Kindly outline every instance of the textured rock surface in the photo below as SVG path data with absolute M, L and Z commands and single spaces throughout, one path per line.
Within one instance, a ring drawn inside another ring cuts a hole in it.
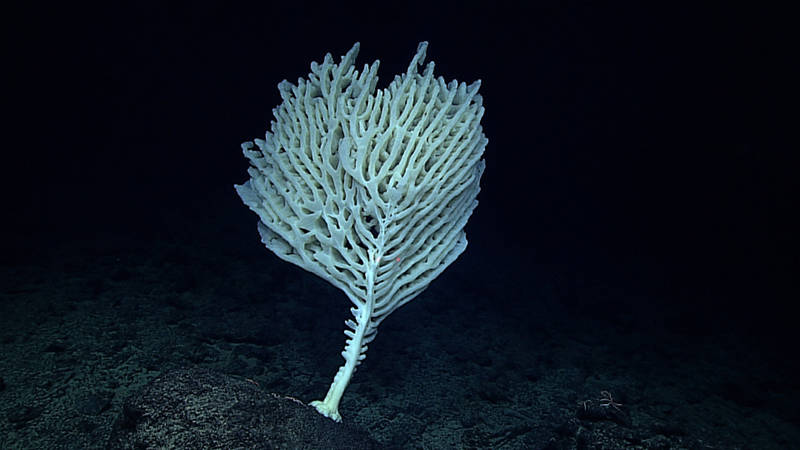
M 365 433 L 347 424 L 338 424 L 322 416 L 311 408 L 294 399 L 267 393 L 253 383 L 208 370 L 195 368 L 174 370 L 161 375 L 125 401 L 123 411 L 116 423 L 107 448 L 117 449 L 144 448 L 174 448 L 277 449 L 288 448 L 367 449 L 378 448 L 377 443 Z

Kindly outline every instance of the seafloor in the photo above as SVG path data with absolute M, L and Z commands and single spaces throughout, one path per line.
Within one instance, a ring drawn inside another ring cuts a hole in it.
M 388 448 L 521 448 L 770 449 L 798 448 L 798 381 L 792 381 L 788 358 L 765 340 L 755 340 L 723 325 L 693 322 L 682 310 L 649 317 L 635 306 L 647 304 L 647 279 L 636 285 L 634 275 L 616 279 L 605 271 L 574 273 L 569 265 L 537 264 L 535 258 L 472 241 L 465 254 L 422 294 L 386 319 L 345 395 L 340 409 L 346 422 L 361 429 Z M 0 449 L 85 449 L 105 447 L 122 414 L 124 401 L 160 374 L 170 370 L 197 367 L 248 380 L 267 392 L 291 396 L 307 402 L 323 396 L 341 360 L 344 323 L 350 309 L 346 296 L 322 280 L 274 257 L 259 243 L 252 218 L 232 195 L 227 206 L 202 205 L 193 211 L 165 212 L 162 223 L 140 233 L 113 232 L 28 248 L 21 244 L 0 258 Z

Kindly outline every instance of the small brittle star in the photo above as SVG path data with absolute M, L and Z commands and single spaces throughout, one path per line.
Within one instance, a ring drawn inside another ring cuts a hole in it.
M 616 410 L 621 412 L 620 407 L 624 405 L 615 401 L 609 391 L 604 390 L 600 392 L 602 397 L 597 400 L 600 402 L 600 406 L 607 408 L 612 406 Z

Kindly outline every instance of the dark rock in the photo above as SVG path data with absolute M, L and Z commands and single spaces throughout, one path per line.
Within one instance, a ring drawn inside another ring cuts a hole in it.
M 115 423 L 108 445 L 109 449 L 166 448 L 227 448 L 270 449 L 281 448 L 304 449 L 372 449 L 383 448 L 364 431 L 345 423 L 337 423 L 321 415 L 315 409 L 288 397 L 267 393 L 253 383 L 208 370 L 192 368 L 175 370 L 162 374 L 124 402 L 123 410 Z
M 44 410 L 44 406 L 34 406 L 24 405 L 17 408 L 13 408 L 7 417 L 9 422 L 16 423 L 21 423 L 28 422 L 40 416 Z
M 44 351 L 50 353 L 61 353 L 67 350 L 67 346 L 64 342 L 60 341 L 55 341 L 51 343 L 46 347 L 45 347 Z
M 77 425 L 76 429 L 81 432 L 84 433 L 90 433 L 98 428 L 98 424 L 92 422 L 87 420 L 81 420 Z
M 90 393 L 79 399 L 76 404 L 76 408 L 81 414 L 88 415 L 98 415 L 107 410 L 110 406 L 113 395 L 108 393 L 104 393 L 100 394 L 96 393 Z

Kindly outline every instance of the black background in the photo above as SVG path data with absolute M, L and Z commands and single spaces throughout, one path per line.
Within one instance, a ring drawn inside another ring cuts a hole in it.
M 797 104 L 789 102 L 792 54 L 786 48 L 791 40 L 785 11 L 762 8 L 694 6 L 589 5 L 576 2 L 536 2 L 525 8 L 497 3 L 431 3 L 421 9 L 409 4 L 361 7 L 333 2 L 322 5 L 294 1 L 251 8 L 194 2 L 119 6 L 36 5 L 3 14 L 6 133 L 2 167 L 5 258 L 24 258 L 59 242 L 100 233 L 158 234 L 164 210 L 189 208 L 215 198 L 197 217 L 246 222 L 255 231 L 255 218 L 241 204 L 241 215 L 220 219 L 230 208 L 214 208 L 215 202 L 239 203 L 232 186 L 245 180 L 247 165 L 238 144 L 263 135 L 280 100 L 276 84 L 308 75 L 310 61 L 320 61 L 328 51 L 338 60 L 357 40 L 362 44 L 357 66 L 380 58 L 381 87 L 406 69 L 419 41 L 429 40 L 428 59 L 436 62 L 436 75 L 468 82 L 481 78 L 485 108 L 484 130 L 489 139 L 480 204 L 467 229 L 472 250 L 494 258 L 486 269 L 518 271 L 520 284 L 534 264 L 559 264 L 572 273 L 593 273 L 614 283 L 643 285 L 654 303 L 682 309 L 709 321 L 724 318 L 746 322 L 759 331 L 789 331 L 798 258 L 793 250 L 797 147 L 787 139 Z

